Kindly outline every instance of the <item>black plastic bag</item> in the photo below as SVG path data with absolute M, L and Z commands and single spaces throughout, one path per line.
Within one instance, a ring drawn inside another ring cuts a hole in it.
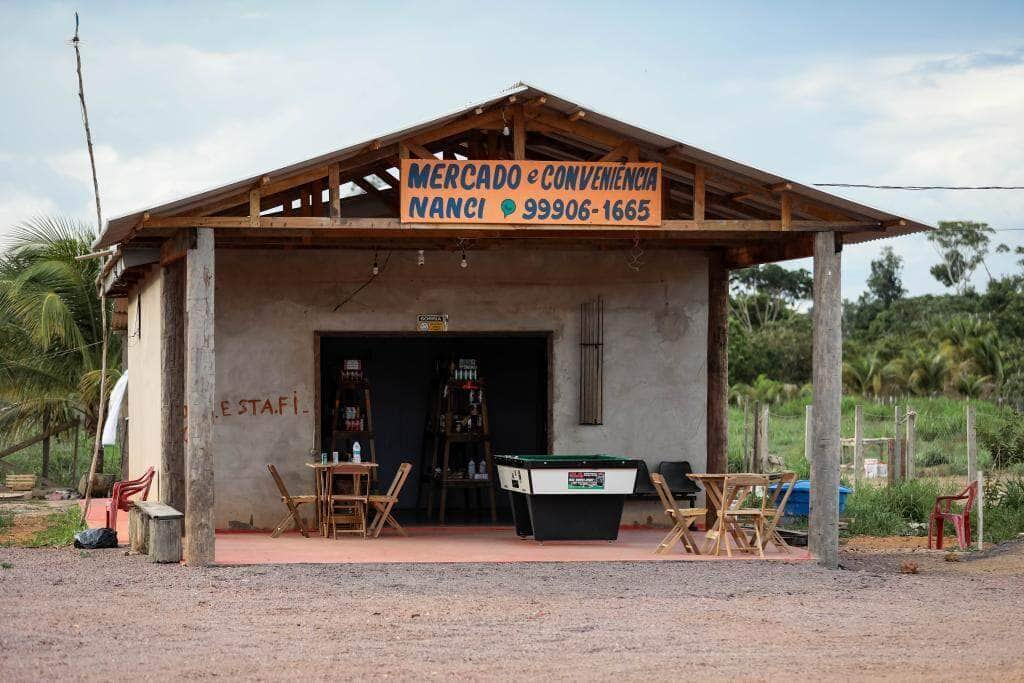
M 110 528 L 100 528 L 88 529 L 75 534 L 74 539 L 74 547 L 84 549 L 93 549 L 116 548 L 118 545 L 118 541 L 116 531 Z

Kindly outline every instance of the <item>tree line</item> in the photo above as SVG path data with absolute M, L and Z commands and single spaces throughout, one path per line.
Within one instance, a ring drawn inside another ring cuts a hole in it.
M 942 222 L 926 239 L 936 248 L 940 260 L 929 273 L 948 290 L 945 294 L 908 297 L 903 282 L 903 261 L 887 246 L 871 264 L 866 290 L 856 301 L 843 301 L 844 358 L 843 379 L 846 392 L 872 398 L 907 395 L 1021 399 L 1024 391 L 1024 248 L 1016 247 L 1019 271 L 999 278 L 988 272 L 986 260 L 990 254 L 1011 252 L 1005 244 L 993 245 L 994 230 L 984 223 L 965 221 Z M 789 270 L 773 263 L 736 271 L 731 275 L 729 361 L 730 381 L 736 394 L 772 401 L 805 389 L 810 379 L 812 335 L 810 315 L 805 306 L 812 294 L 812 275 L 805 269 Z M 983 291 L 971 285 L 972 277 L 980 270 L 989 274 Z

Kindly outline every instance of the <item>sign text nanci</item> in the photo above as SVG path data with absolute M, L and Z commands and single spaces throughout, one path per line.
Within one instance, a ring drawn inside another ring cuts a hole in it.
M 401 166 L 401 221 L 408 223 L 459 223 L 657 226 L 661 224 L 662 171 L 660 163 L 566 162 L 496 160 L 435 160 L 403 159 Z

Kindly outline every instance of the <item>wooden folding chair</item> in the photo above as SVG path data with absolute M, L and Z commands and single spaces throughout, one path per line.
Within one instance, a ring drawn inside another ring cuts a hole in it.
M 786 505 L 795 485 L 797 478 L 795 472 L 787 471 L 767 475 L 772 486 L 765 490 L 766 503 L 764 513 L 767 526 L 765 530 L 762 547 L 766 547 L 769 542 L 773 543 L 779 550 L 786 553 L 790 552 L 790 546 L 778 532 L 777 527 L 785 512 Z
M 655 550 L 656 554 L 666 554 L 681 539 L 686 552 L 699 555 L 700 551 L 690 532 L 691 527 L 697 519 L 705 516 L 708 511 L 704 508 L 680 508 L 676 502 L 663 476 L 657 473 L 651 473 L 650 479 L 662 503 L 665 513 L 674 523 L 673 529 L 664 538 Z
M 316 495 L 309 495 L 291 496 L 277 470 L 273 464 L 266 465 L 281 495 L 282 501 L 288 509 L 289 513 L 281 521 L 272 532 L 271 537 L 278 538 L 290 522 L 294 522 L 296 526 L 303 536 L 308 538 L 309 534 L 304 526 L 299 507 L 304 504 L 312 504 L 316 502 Z
M 402 489 L 412 468 L 412 463 L 402 462 L 387 492 L 382 495 L 369 495 L 368 502 L 377 511 L 370 526 L 369 533 L 373 538 L 378 538 L 385 523 L 394 528 L 402 536 L 408 535 L 391 514 L 391 510 L 397 502 Z
M 733 556 L 730 536 L 736 546 L 737 551 L 744 552 L 756 551 L 760 558 L 764 557 L 763 546 L 765 510 L 767 494 L 761 496 L 759 507 L 742 507 L 746 495 L 759 488 L 767 490 L 768 478 L 762 475 L 737 474 L 726 476 L 723 481 L 722 505 L 718 509 L 718 533 L 715 539 L 715 554 L 720 555 L 723 538 L 728 558 Z M 754 525 L 754 546 L 750 541 L 740 526 L 740 521 L 743 517 L 752 521 Z

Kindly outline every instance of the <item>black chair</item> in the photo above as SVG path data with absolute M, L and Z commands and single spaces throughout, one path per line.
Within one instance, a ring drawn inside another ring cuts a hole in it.
M 645 461 L 639 459 L 633 494 L 631 495 L 642 498 L 657 498 L 657 492 L 650 479 L 650 475 L 648 467 Z
M 691 508 L 695 506 L 696 498 L 702 489 L 691 479 L 687 475 L 693 472 L 689 461 L 664 461 L 658 464 L 658 472 L 664 479 L 674 497 L 678 499 L 687 499 Z

